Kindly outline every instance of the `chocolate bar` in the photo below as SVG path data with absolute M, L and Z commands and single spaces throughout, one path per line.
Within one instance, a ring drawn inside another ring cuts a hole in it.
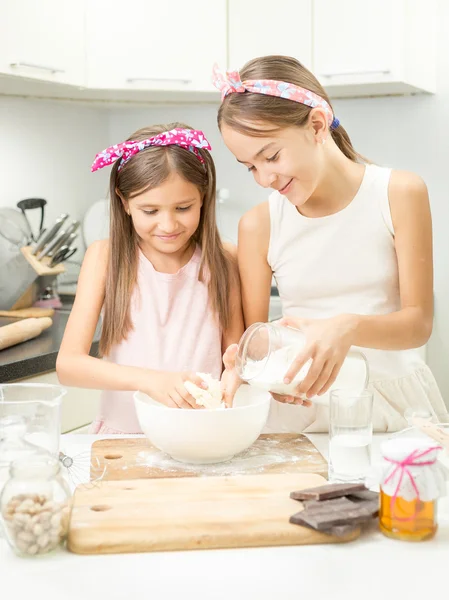
M 295 500 L 315 500 L 319 501 L 342 497 L 351 494 L 353 494 L 357 492 L 368 491 L 363 483 L 357 484 L 352 483 L 348 484 L 328 484 L 314 488 L 310 488 L 305 490 L 295 491 L 290 494 L 290 497 Z
M 359 525 L 370 520 L 379 514 L 379 494 L 369 490 L 362 484 L 332 484 L 290 493 L 291 498 L 302 501 L 304 509 L 291 517 L 289 522 L 336 536 L 343 536 L 357 529 Z

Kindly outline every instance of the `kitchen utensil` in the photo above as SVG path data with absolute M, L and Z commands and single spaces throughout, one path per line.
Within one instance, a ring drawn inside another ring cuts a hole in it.
M 62 246 L 73 246 L 73 242 L 74 242 L 78 235 L 76 232 L 75 232 L 68 235 L 67 234 L 59 239 L 58 243 L 48 252 L 47 256 L 48 256 L 52 258 L 59 250 Z
M 269 393 L 252 388 L 243 384 L 237 391 L 232 408 L 226 409 L 215 409 L 182 410 L 165 407 L 141 392 L 134 393 L 135 405 L 141 428 L 152 444 L 178 461 L 195 464 L 215 463 L 229 460 L 235 455 L 252 445 L 260 435 L 267 419 L 270 407 L 271 397 Z
M 10 310 L 35 281 L 39 275 L 23 254 L 20 252 L 11 257 L 4 263 L 0 265 L 0 310 Z
M 29 318 L 7 325 L 0 327 L 0 350 L 4 349 L 9 347 L 36 337 L 46 329 L 52 325 L 52 320 L 48 317 L 44 317 L 40 318 Z
M 0 209 L 0 227 L 3 222 L 3 226 L 0 233 L 4 237 L 5 232 L 7 237 L 11 227 L 14 232 L 14 243 L 17 247 L 19 245 L 24 245 L 27 243 L 29 235 L 26 220 L 22 213 L 14 208 L 4 207 Z
M 90 554 L 200 549 L 234 548 L 332 543 L 349 541 L 358 537 L 361 531 L 357 529 L 341 537 L 336 537 L 290 523 L 289 517 L 301 510 L 301 505 L 289 497 L 290 492 L 326 484 L 324 478 L 318 475 L 297 473 L 241 476 L 237 477 L 188 477 L 177 479 L 155 479 L 119 481 L 105 481 L 91 488 L 80 487 L 75 492 L 68 539 L 68 549 L 79 554 Z
M 79 226 L 79 221 L 74 221 L 65 229 L 61 229 L 55 237 L 37 254 L 37 258 L 40 260 L 44 257 L 49 255 L 60 247 L 66 243 L 66 242 Z
M 305 339 L 304 334 L 299 330 L 274 323 L 255 323 L 248 328 L 240 339 L 236 361 L 236 371 L 241 378 L 255 388 L 285 395 L 294 395 L 299 384 L 305 377 L 311 365 L 311 359 L 306 363 L 290 384 L 285 384 L 284 378 L 295 357 L 304 349 Z M 366 388 L 369 380 L 369 368 L 367 360 L 364 354 L 358 350 L 351 349 L 348 353 L 331 390 L 319 397 L 315 396 L 311 400 L 316 404 L 329 405 L 329 394 L 332 389 L 348 389 L 361 391 Z
M 105 439 L 94 442 L 91 449 L 91 479 L 97 479 L 100 475 L 103 480 L 119 480 L 176 477 L 187 477 L 229 475 L 244 475 L 268 473 L 313 473 L 327 476 L 327 462 L 314 445 L 302 434 L 279 433 L 261 434 L 261 436 L 250 448 L 226 463 L 207 465 L 189 465 L 175 461 L 148 442 L 147 438 Z
M 54 253 L 50 262 L 48 266 L 52 267 L 58 264 L 67 260 L 77 251 L 77 248 L 71 248 L 67 245 L 63 245 L 58 251 Z
M 36 241 L 38 238 L 43 228 L 44 219 L 45 215 L 45 208 L 44 208 L 47 203 L 46 199 L 38 198 L 28 198 L 18 202 L 17 206 L 22 212 L 26 221 L 29 233 L 29 241 Z M 40 218 L 40 223 L 38 233 L 34 236 L 31 225 L 28 219 L 25 210 L 31 210 L 35 209 L 39 207 L 41 211 Z
M 4 239 L 8 241 L 12 244 L 17 248 L 19 248 L 26 245 L 28 240 L 26 233 L 16 223 L 6 216 L 0 212 L 0 234 Z
M 7 311 L 0 310 L 0 317 L 15 318 L 20 319 L 29 318 L 52 317 L 54 313 L 54 309 L 49 308 L 49 309 L 35 307 L 31 307 L 22 309 Z
M 61 423 L 61 411 L 62 399 L 66 393 L 65 389 L 56 385 L 32 383 L 14 383 L 12 384 L 0 384 L 0 417 L 15 415 L 22 415 L 27 420 L 27 432 L 26 439 L 37 446 L 45 449 L 58 459 Z
M 105 475 L 107 470 L 107 464 L 100 466 L 98 458 L 91 458 L 91 452 L 89 451 L 82 452 L 72 456 L 68 455 L 61 450 L 59 453 L 59 459 L 65 473 L 66 473 L 72 488 L 73 489 L 82 484 L 87 485 L 93 485 L 99 481 L 101 481 Z M 93 477 L 89 478 L 89 468 L 90 472 L 95 471 L 96 475 Z
M 68 217 L 68 214 L 64 214 L 59 215 L 61 216 L 57 219 L 56 219 L 55 223 L 48 231 L 44 236 L 40 236 L 38 241 L 33 249 L 33 254 L 36 255 L 55 237 L 61 228 Z

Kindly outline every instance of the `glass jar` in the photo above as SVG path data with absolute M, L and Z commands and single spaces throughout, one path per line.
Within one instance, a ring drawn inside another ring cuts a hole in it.
M 0 499 L 0 509 L 6 538 L 11 547 L 18 555 L 29 556 L 46 553 L 55 549 L 65 541 L 67 535 L 70 512 L 70 489 L 61 475 L 59 461 L 51 456 L 35 456 L 14 462 L 10 469 L 10 478 L 4 487 Z
M 66 394 L 66 390 L 60 386 L 47 384 L 18 384 L 0 384 L 0 417 L 13 416 L 19 415 L 25 418 L 27 425 L 26 440 L 45 449 L 58 458 L 59 449 L 61 422 L 61 410 L 62 398 Z
M 305 336 L 301 331 L 274 323 L 255 323 L 247 329 L 240 340 L 236 360 L 236 370 L 241 379 L 253 386 L 270 392 L 286 395 L 294 395 L 298 386 L 305 377 L 312 363 L 311 359 L 304 365 L 290 384 L 285 384 L 283 380 L 291 364 L 304 347 L 305 343 Z M 361 391 L 367 387 L 369 379 L 369 369 L 367 360 L 364 354 L 351 348 L 331 389 L 348 389 Z M 328 404 L 329 392 L 320 397 L 315 397 L 314 402 Z
M 23 416 L 16 415 L 0 418 L 0 493 L 10 474 L 10 466 L 14 461 L 32 457 L 33 455 L 50 456 L 45 450 L 33 444 L 25 439 L 27 430 L 27 424 Z
M 381 532 L 388 537 L 405 541 L 421 541 L 432 538 L 437 530 L 437 498 L 446 494 L 446 473 L 444 467 L 438 462 L 438 454 L 442 448 L 435 442 L 429 439 L 408 437 L 410 438 L 393 438 L 382 444 L 381 449 L 383 460 L 383 469 L 380 487 L 380 504 L 379 519 Z

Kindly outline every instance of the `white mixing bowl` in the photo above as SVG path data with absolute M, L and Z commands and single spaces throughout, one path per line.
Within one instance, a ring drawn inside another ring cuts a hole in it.
M 216 410 L 204 409 L 187 409 L 169 408 L 155 401 L 142 392 L 135 392 L 134 397 L 138 419 L 143 432 L 155 447 L 181 462 L 195 464 L 207 464 L 227 461 L 253 444 L 259 436 L 265 425 L 269 412 L 271 395 L 267 392 L 258 390 L 243 384 L 236 393 L 233 408 Z

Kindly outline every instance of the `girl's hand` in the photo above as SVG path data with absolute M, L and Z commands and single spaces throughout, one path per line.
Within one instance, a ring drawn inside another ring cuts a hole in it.
M 297 391 L 299 396 L 304 395 L 308 398 L 325 393 L 334 382 L 352 344 L 353 335 L 357 322 L 357 315 L 338 315 L 338 316 L 326 319 L 306 319 L 290 317 L 286 317 L 279 321 L 281 325 L 299 329 L 305 334 L 306 342 L 302 351 L 295 359 L 286 374 L 284 382 L 289 384 L 308 360 L 312 358 L 312 364 L 305 378 L 298 387 Z
M 225 368 L 222 374 L 221 381 L 221 386 L 223 393 L 223 400 L 228 408 L 232 407 L 234 397 L 237 390 L 243 382 L 237 374 L 235 367 L 235 362 L 238 348 L 238 344 L 233 344 L 227 348 L 223 357 L 223 361 Z
M 172 372 L 160 371 L 150 375 L 150 381 L 146 389 L 142 389 L 142 391 L 158 402 L 167 406 L 175 408 L 196 409 L 201 408 L 184 386 L 184 381 L 190 381 L 199 387 L 206 389 L 208 388 L 207 383 L 195 373 L 185 372 Z

